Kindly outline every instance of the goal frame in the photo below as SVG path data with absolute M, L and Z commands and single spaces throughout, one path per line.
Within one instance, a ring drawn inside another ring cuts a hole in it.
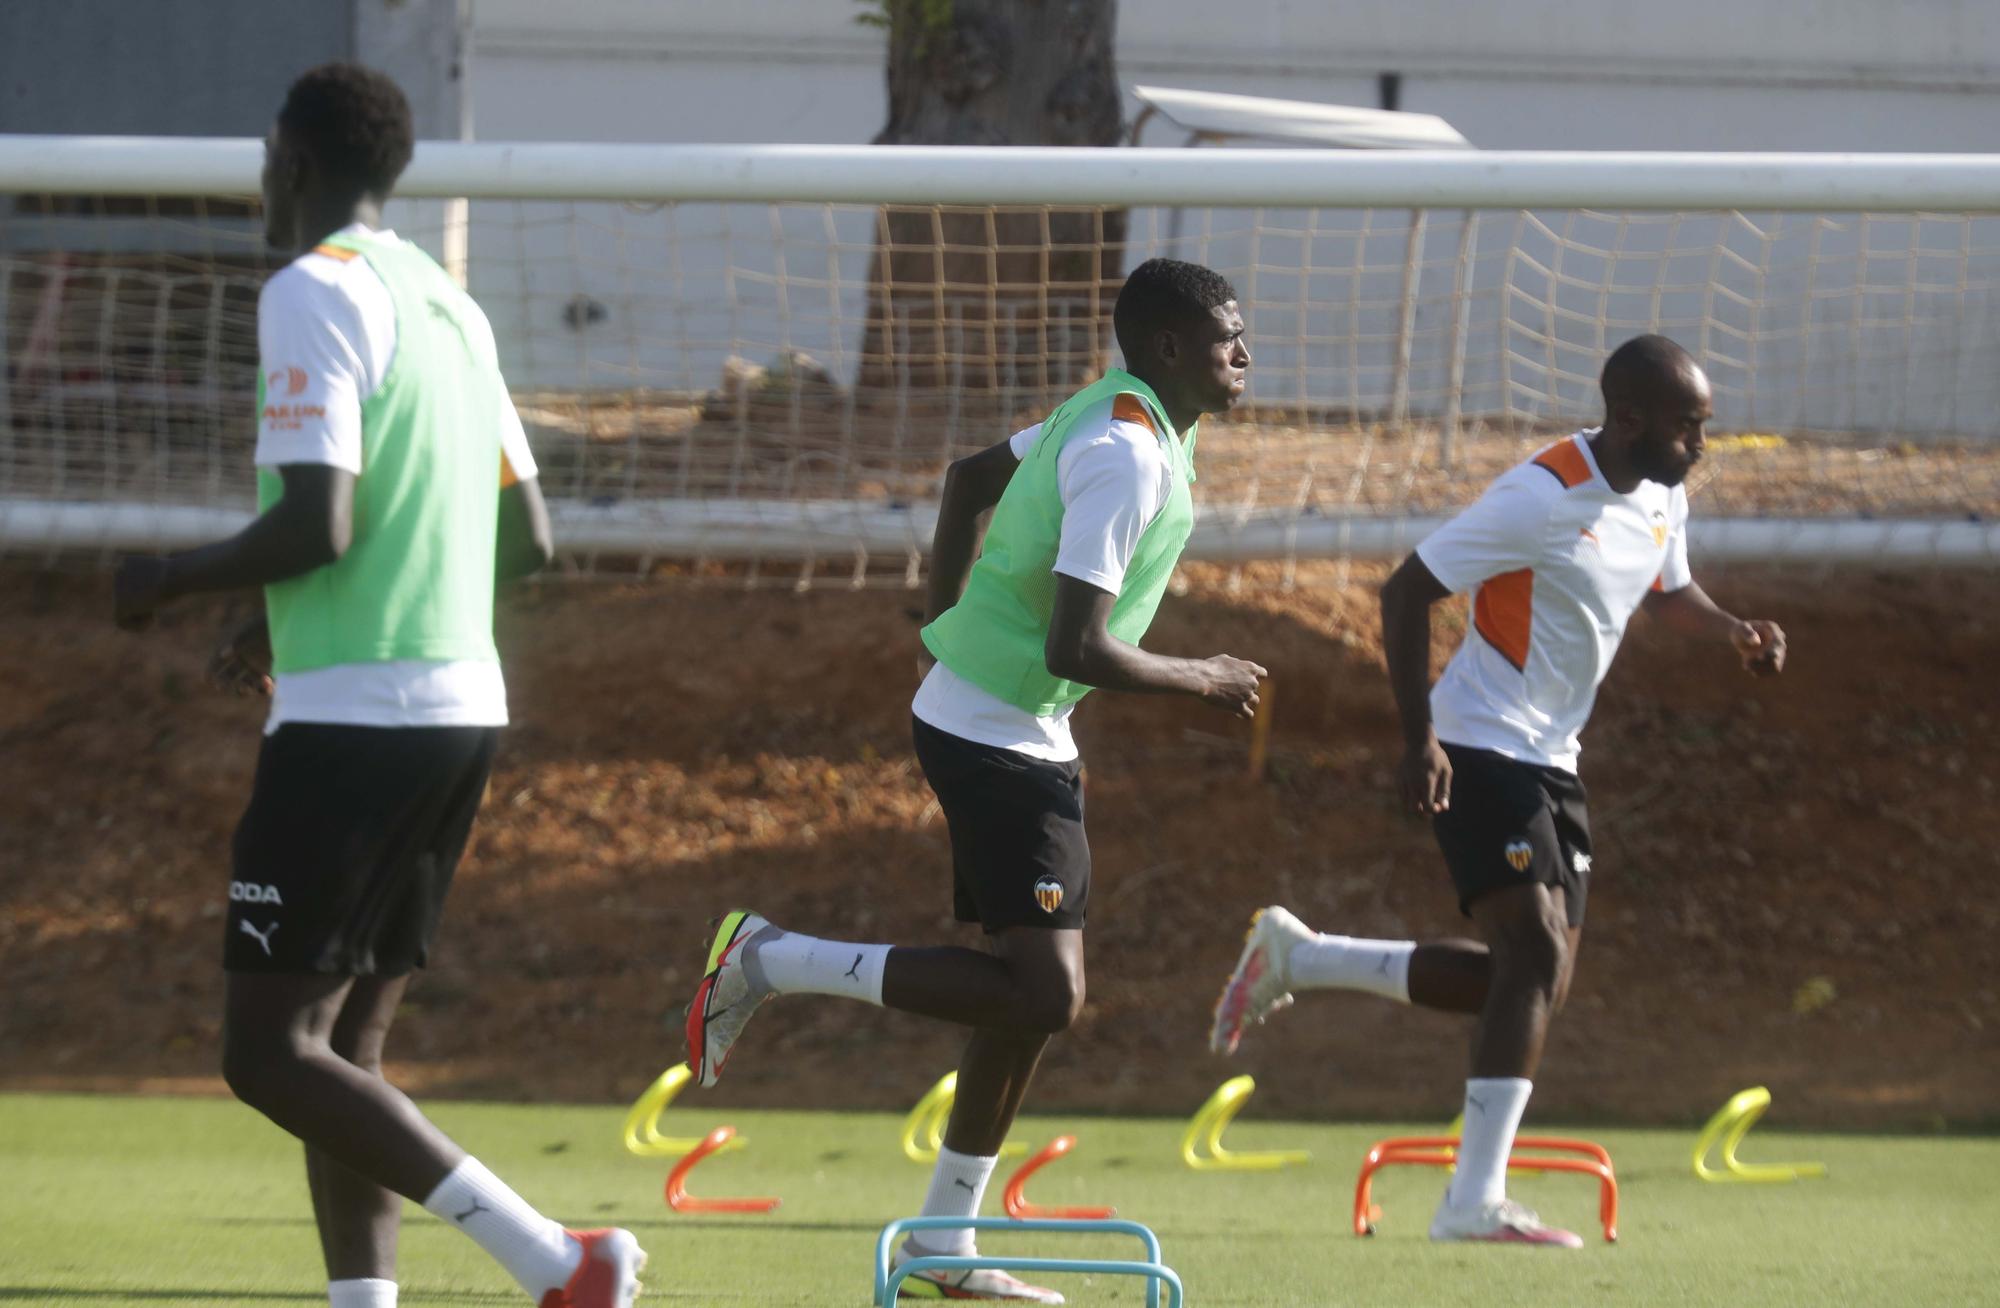
M 2000 214 L 2000 155 L 1890 154 L 1226 150 L 457 142 L 425 141 L 397 186 L 398 198 L 952 205 L 1047 205 L 1406 209 L 1412 213 L 1412 261 L 1426 211 L 1572 209 L 1654 211 L 1753 210 L 1920 215 Z M 605 508 L 559 500 L 551 505 L 566 551 L 708 558 L 817 559 L 918 556 L 928 549 L 933 510 L 850 501 L 650 500 Z M 0 136 L 0 193 L 251 197 L 257 193 L 263 146 L 255 139 Z M 1704 557 L 1753 560 L 1988 562 L 2000 558 L 2000 523 L 1942 517 L 1868 520 L 1703 518 L 1691 523 L 1691 543 Z M 248 519 L 240 508 L 0 499 L 0 548 L 61 550 L 175 547 L 227 533 Z M 1240 518 L 1214 505 L 1198 521 L 1187 557 L 1218 560 L 1399 556 L 1438 522 L 1434 517 L 1372 515 Z

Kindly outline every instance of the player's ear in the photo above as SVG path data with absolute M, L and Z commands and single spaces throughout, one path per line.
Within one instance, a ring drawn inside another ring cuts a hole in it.
M 1180 344 L 1174 330 L 1163 328 L 1154 334 L 1154 346 L 1155 352 L 1162 362 L 1170 366 L 1176 364 L 1180 357 Z
M 262 191 L 267 204 L 296 193 L 298 189 L 298 166 L 295 152 L 274 134 L 267 142 L 264 164 L 260 181 Z

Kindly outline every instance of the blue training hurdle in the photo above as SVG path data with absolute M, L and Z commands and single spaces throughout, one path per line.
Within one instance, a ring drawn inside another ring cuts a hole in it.
M 1177 1274 L 1162 1262 L 1158 1236 L 1141 1223 L 1119 1219 L 1092 1220 L 1047 1218 L 1021 1219 L 998 1217 L 910 1217 L 889 1222 L 878 1236 L 874 1264 L 874 1301 L 879 1308 L 891 1308 L 904 1278 L 916 1272 L 928 1270 L 948 1271 L 987 1268 L 1012 1271 L 1092 1273 L 1141 1276 L 1147 1279 L 1146 1308 L 1159 1308 L 1160 1287 L 1164 1283 L 1169 1289 L 1168 1308 L 1181 1308 L 1185 1294 Z M 1145 1250 L 1145 1260 L 1066 1259 L 988 1255 L 923 1255 L 891 1270 L 892 1245 L 899 1235 L 914 1231 L 967 1227 L 980 1230 L 1130 1235 L 1140 1240 Z

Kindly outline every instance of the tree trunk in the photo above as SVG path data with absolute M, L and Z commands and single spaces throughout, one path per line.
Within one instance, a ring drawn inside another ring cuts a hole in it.
M 991 415 L 997 410 L 1041 410 L 1102 370 L 1126 229 L 1124 210 L 1035 208 L 891 207 L 880 211 L 858 388 L 862 396 L 932 422 Z M 1116 146 L 1122 139 L 1121 99 L 1114 63 L 1116 0 L 886 0 L 891 32 L 888 64 L 889 118 L 875 144 Z

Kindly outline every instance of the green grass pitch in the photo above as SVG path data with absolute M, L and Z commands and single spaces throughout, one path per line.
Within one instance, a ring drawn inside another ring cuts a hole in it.
M 1591 1239 L 1584 1252 L 1430 1246 L 1424 1228 L 1444 1178 L 1437 1168 L 1389 1169 L 1378 1180 L 1381 1234 L 1362 1241 L 1347 1226 L 1356 1169 L 1368 1143 L 1392 1127 L 1241 1121 L 1227 1137 L 1233 1148 L 1309 1147 L 1312 1163 L 1279 1173 L 1191 1173 L 1176 1158 L 1180 1122 L 1049 1117 L 1022 1122 L 1015 1138 L 1039 1144 L 1065 1130 L 1080 1136 L 1078 1151 L 1038 1175 L 1029 1195 L 1046 1203 L 1106 1203 L 1155 1228 L 1194 1305 L 1534 1305 L 1992 1305 L 2000 1296 L 2000 1140 L 1751 1134 L 1745 1159 L 1822 1159 L 1831 1177 L 1788 1185 L 1717 1186 L 1697 1182 L 1687 1165 L 1692 1131 L 1586 1131 L 1612 1151 L 1624 1191 L 1619 1245 L 1607 1247 L 1594 1233 L 1595 1185 L 1574 1176 L 1519 1177 L 1514 1193 Z M 219 1100 L 79 1096 L 0 1096 L 0 1301 L 66 1308 L 174 1304 L 295 1306 L 326 1302 L 297 1146 L 246 1108 Z M 785 1204 L 770 1217 L 678 1217 L 660 1199 L 666 1164 L 624 1153 L 618 1108 L 431 1104 L 435 1120 L 545 1211 L 573 1225 L 628 1225 L 652 1252 L 644 1304 L 866 1305 L 872 1249 L 878 1226 L 919 1206 L 928 1171 L 901 1156 L 894 1116 L 717 1110 L 695 1095 L 675 1106 L 664 1129 L 687 1133 L 728 1120 L 750 1140 L 748 1149 L 707 1161 L 689 1183 L 695 1194 L 781 1194 Z M 471 1242 L 411 1207 L 403 1236 L 401 1279 L 404 1308 L 525 1303 Z M 1057 1282 L 1077 1305 L 1141 1303 L 1138 1281 L 1071 1277 Z M 1124 1241 L 1016 1236 L 997 1249 L 1126 1258 Z M 996 1209 L 1006 1162 L 988 1200 Z

